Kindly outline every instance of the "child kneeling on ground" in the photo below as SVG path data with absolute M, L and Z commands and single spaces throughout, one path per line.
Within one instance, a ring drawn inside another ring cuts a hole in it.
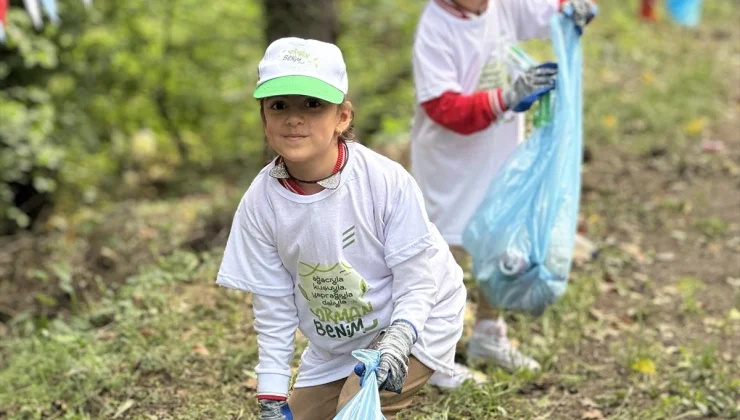
M 442 236 L 428 218 L 421 193 L 411 175 L 400 165 L 352 141 L 352 104 L 346 100 L 348 81 L 343 55 L 336 45 L 296 38 L 284 38 L 270 44 L 259 66 L 259 80 L 253 96 L 259 100 L 266 138 L 279 156 L 257 175 L 238 205 L 217 280 L 220 285 L 252 293 L 259 357 L 256 369 L 261 419 L 331 419 L 360 388 L 351 351 L 371 347 L 381 352 L 378 379 L 383 414 L 393 420 L 434 373 L 453 374 L 455 346 L 462 333 L 466 294 L 461 271 Z M 288 397 L 297 327 L 308 340 L 293 389 Z

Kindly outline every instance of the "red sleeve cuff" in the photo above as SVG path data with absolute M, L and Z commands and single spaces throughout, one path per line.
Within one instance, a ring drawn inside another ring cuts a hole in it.
M 491 98 L 488 91 L 479 91 L 471 95 L 465 95 L 455 92 L 448 92 L 439 97 L 423 103 L 422 106 L 432 120 L 450 130 L 463 135 L 468 135 L 486 129 L 497 119 L 497 115 L 492 108 Z
M 258 400 L 265 400 L 280 401 L 284 401 L 288 399 L 284 396 L 276 395 L 258 395 Z

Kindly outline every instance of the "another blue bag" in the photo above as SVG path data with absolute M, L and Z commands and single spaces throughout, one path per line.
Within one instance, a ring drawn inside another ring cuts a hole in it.
M 364 349 L 352 351 L 352 355 L 361 362 L 365 364 L 365 372 L 360 381 L 361 385 L 361 389 L 334 418 L 334 420 L 386 420 L 381 411 L 379 391 L 377 385 L 376 370 L 380 360 L 380 351 Z
M 682 25 L 692 27 L 699 24 L 701 16 L 702 0 L 666 0 L 666 7 L 671 17 L 678 23 Z
M 474 274 L 488 301 L 498 308 L 540 315 L 548 305 L 559 299 L 565 293 L 573 254 L 581 187 L 580 173 L 582 158 L 582 52 L 578 34 L 572 19 L 556 14 L 551 21 L 551 36 L 559 67 L 556 88 L 553 92 L 552 119 L 534 130 L 528 139 L 514 151 L 492 182 L 486 196 L 466 227 L 463 237 L 464 248 L 472 255 Z

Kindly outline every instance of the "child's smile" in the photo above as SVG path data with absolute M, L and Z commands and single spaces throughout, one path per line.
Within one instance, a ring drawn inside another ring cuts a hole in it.
M 270 145 L 286 162 L 292 174 L 301 179 L 313 179 L 328 176 L 324 172 L 330 173 L 336 160 L 336 138 L 348 125 L 351 120 L 351 111 L 340 106 L 317 98 L 301 95 L 285 95 L 265 98 L 262 103 L 265 133 Z

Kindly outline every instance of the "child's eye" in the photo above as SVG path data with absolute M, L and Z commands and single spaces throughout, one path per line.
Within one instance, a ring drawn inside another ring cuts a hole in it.
M 282 110 L 286 108 L 286 104 L 282 101 L 275 101 L 277 102 L 273 102 L 270 106 L 270 109 L 277 110 Z
M 311 108 L 317 108 L 322 106 L 322 102 L 318 99 L 314 98 L 310 98 L 306 100 L 306 107 Z

